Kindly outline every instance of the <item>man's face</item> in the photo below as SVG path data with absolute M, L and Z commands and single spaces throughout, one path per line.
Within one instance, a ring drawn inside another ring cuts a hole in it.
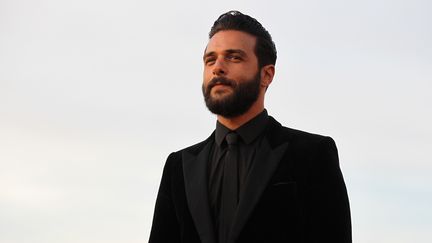
M 258 61 L 254 51 L 256 42 L 256 37 L 241 31 L 229 30 L 218 32 L 210 39 L 204 54 L 204 75 L 202 88 L 205 101 L 208 108 L 211 112 L 228 118 L 235 117 L 244 113 L 249 109 L 259 96 L 261 79 L 258 67 Z

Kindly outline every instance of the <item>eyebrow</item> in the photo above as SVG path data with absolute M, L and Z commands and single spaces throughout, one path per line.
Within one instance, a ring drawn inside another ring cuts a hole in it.
M 238 53 L 239 54 L 242 56 L 247 56 L 246 52 L 240 49 L 230 49 L 223 51 L 228 54 Z M 207 57 L 212 56 L 213 56 L 217 53 L 213 52 L 209 52 L 204 54 L 203 59 L 204 61 Z

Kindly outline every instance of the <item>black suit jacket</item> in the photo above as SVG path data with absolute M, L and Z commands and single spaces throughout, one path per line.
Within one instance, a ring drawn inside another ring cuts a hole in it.
M 283 127 L 277 121 L 270 117 L 265 133 L 262 147 L 258 151 L 248 178 L 244 195 L 240 200 L 229 241 L 228 243 L 256 243 L 261 242 L 308 243 L 317 242 L 346 243 L 351 242 L 351 223 L 347 192 L 339 166 L 337 151 L 334 141 L 330 138 Z M 214 132 L 209 138 L 202 142 L 177 152 L 170 154 L 165 165 L 157 198 L 149 243 L 217 243 L 208 199 L 207 170 L 209 152 L 214 139 Z

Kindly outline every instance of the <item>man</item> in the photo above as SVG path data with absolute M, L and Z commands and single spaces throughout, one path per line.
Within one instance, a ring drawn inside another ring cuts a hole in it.
M 216 129 L 211 136 L 202 142 L 169 155 L 165 165 L 157 198 L 152 228 L 149 243 L 199 242 L 206 243 L 303 242 L 342 243 L 351 242 L 351 229 L 349 205 L 346 189 L 339 166 L 336 146 L 331 138 L 299 131 L 282 126 L 264 110 L 264 96 L 275 75 L 276 49 L 271 37 L 258 21 L 237 11 L 231 11 L 220 16 L 215 22 L 209 34 L 209 41 L 204 53 L 204 73 L 202 89 L 206 105 L 211 112 L 217 115 Z

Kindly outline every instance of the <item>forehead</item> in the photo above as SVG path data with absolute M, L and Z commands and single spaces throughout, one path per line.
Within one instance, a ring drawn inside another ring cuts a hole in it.
M 205 53 L 214 52 L 221 52 L 232 49 L 237 49 L 242 50 L 246 53 L 254 53 L 255 46 L 256 42 L 256 37 L 249 34 L 241 31 L 231 30 L 223 30 L 225 31 L 220 31 L 215 34 L 209 41 L 207 45 Z

